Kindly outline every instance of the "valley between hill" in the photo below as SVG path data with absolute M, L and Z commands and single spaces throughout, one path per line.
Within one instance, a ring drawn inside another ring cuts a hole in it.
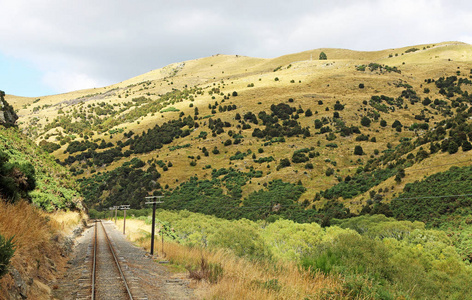
M 91 217 L 106 217 L 110 206 L 131 204 L 130 214 L 149 224 L 146 196 L 164 196 L 161 221 L 167 240 L 190 247 L 201 247 L 211 252 L 225 249 L 241 259 L 290 262 L 291 267 L 300 266 L 317 280 L 326 275 L 333 285 L 330 291 L 337 295 L 381 299 L 400 297 L 422 298 L 426 292 L 437 296 L 441 275 L 449 282 L 440 296 L 467 297 L 467 285 L 459 278 L 470 278 L 472 223 L 471 219 L 472 189 L 468 184 L 471 177 L 472 121 L 472 45 L 458 42 L 444 42 L 369 52 L 334 49 L 317 49 L 270 59 L 254 58 L 237 55 L 218 55 L 173 64 L 110 86 L 28 99 L 6 94 L 5 99 L 15 110 L 22 135 L 14 129 L 3 129 L 2 151 L 8 154 L 4 170 L 11 170 L 15 160 L 20 174 L 37 181 L 10 191 L 15 197 L 24 198 L 47 211 L 81 209 L 82 197 Z M 271 297 L 284 290 L 283 274 L 273 273 L 274 277 L 258 283 L 249 279 L 249 285 Z M 32 161 L 25 154 L 33 145 L 12 151 L 25 134 L 43 149 L 32 151 Z M 360 253 L 355 264 L 346 260 L 346 249 L 357 249 Z M 416 270 L 425 274 L 421 283 L 405 275 Z M 301 244 L 286 243 L 291 234 L 307 231 L 296 238 Z M 226 268 L 220 260 L 213 258 L 214 273 Z M 43 174 L 49 170 L 56 174 L 54 178 L 35 176 L 35 170 Z M 186 258 L 178 257 L 175 264 L 186 265 Z M 200 226 L 184 223 L 189 216 Z M 228 242 L 225 236 L 233 236 L 238 245 Z M 198 260 L 192 259 L 191 266 L 198 268 Z M 277 230 L 288 233 L 282 238 L 277 235 Z M 363 263 L 367 261 L 378 261 L 377 266 Z M 414 283 L 423 287 L 415 290 Z
M 192 178 L 212 181 L 218 172 L 237 172 L 241 178 L 232 191 L 228 185 L 221 187 L 221 193 L 236 199 L 232 206 L 237 205 L 252 194 L 279 180 L 302 185 L 305 189 L 297 201 L 309 207 L 323 207 L 328 199 L 324 191 L 334 188 L 363 172 L 384 169 L 394 164 L 401 170 L 401 180 L 395 181 L 398 169 L 357 191 L 333 195 L 352 212 L 359 212 L 371 197 L 369 192 L 378 191 L 387 202 L 400 194 L 406 184 L 449 168 L 448 163 L 464 166 L 468 153 L 461 148 L 463 139 L 455 141 L 459 151 L 421 151 L 433 144 L 441 142 L 455 132 L 448 124 L 461 112 L 467 113 L 468 94 L 472 88 L 469 82 L 471 45 L 450 42 L 372 52 L 362 52 L 339 49 L 321 49 L 267 59 L 220 55 L 174 64 L 111 86 L 37 98 L 22 98 L 7 96 L 8 101 L 16 108 L 20 117 L 20 128 L 82 180 L 82 185 L 95 192 L 85 197 L 88 207 L 100 209 L 123 202 L 118 196 L 122 193 L 134 208 L 143 207 L 143 194 L 170 194 Z M 141 184 L 125 190 L 118 181 L 109 181 L 98 192 L 93 182 L 103 181 L 109 174 L 119 176 L 121 168 L 133 159 L 140 167 L 136 179 L 143 179 Z M 430 137 L 440 127 L 446 130 L 438 137 Z M 321 51 L 327 54 L 327 60 L 317 60 Z M 469 123 L 460 121 L 462 127 Z

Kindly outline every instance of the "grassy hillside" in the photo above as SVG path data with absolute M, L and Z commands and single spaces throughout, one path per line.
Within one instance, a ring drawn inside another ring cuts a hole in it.
M 47 211 L 51 211 L 59 209 L 78 210 L 84 209 L 81 202 L 81 194 L 77 190 L 77 185 L 74 180 L 70 177 L 68 170 L 57 164 L 52 156 L 39 147 L 31 140 L 25 136 L 14 127 L 8 128 L 0 127 L 0 150 L 2 154 L 2 161 L 3 167 L 10 168 L 12 173 L 15 173 L 15 183 L 21 186 L 22 177 L 26 177 L 27 184 L 31 185 L 25 189 L 27 193 L 16 195 L 13 193 L 5 193 L 5 184 L 3 196 L 6 200 L 12 202 L 16 201 L 19 197 L 28 199 L 35 205 Z
M 77 190 L 77 184 L 71 179 L 69 171 L 55 162 L 53 157 L 42 149 L 11 123 L 7 127 L 0 125 L 0 265 L 0 299 L 15 299 L 19 298 L 46 299 L 50 298 L 51 287 L 47 286 L 64 270 L 73 242 L 64 235 L 70 235 L 84 216 L 81 193 Z M 3 102 L 3 92 L 0 90 L 0 98 L 4 108 L 9 106 Z M 15 119 L 11 118 L 13 124 Z
M 181 189 L 208 184 L 214 187 L 216 195 L 225 195 L 228 206 L 249 205 L 251 197 L 259 192 L 270 192 L 270 186 L 279 180 L 304 187 L 304 192 L 287 204 L 320 209 L 336 199 L 353 212 L 358 212 L 378 193 L 386 202 L 398 195 L 405 185 L 468 160 L 468 137 L 461 134 L 469 124 L 471 62 L 472 46 L 463 43 L 447 42 L 371 52 L 363 52 L 340 49 L 320 49 L 268 59 L 220 55 L 173 64 L 111 86 L 37 98 L 7 97 L 20 115 L 20 128 L 82 180 L 89 206 L 99 209 L 129 201 L 135 208 L 143 206 L 144 196 L 151 194 L 165 194 L 176 198 L 177 207 L 189 204 Z M 209 195 L 203 192 L 191 209 L 204 212 Z M 455 136 L 458 150 L 449 149 L 443 142 Z M 282 200 L 272 197 L 260 205 L 272 206 Z M 327 54 L 327 60 L 317 59 L 322 51 Z M 224 176 L 229 172 L 233 179 L 228 181 Z
M 74 185 L 63 167 L 68 168 L 78 182 L 92 216 L 104 216 L 112 205 L 129 204 L 135 209 L 144 208 L 147 195 L 165 195 L 161 208 L 182 212 L 160 212 L 161 225 L 169 240 L 175 240 L 180 244 L 172 244 L 172 261 L 189 266 L 190 273 L 208 275 L 213 297 L 275 298 L 279 295 L 293 295 L 295 288 L 300 298 L 347 297 L 373 299 L 412 298 L 470 298 L 471 226 L 469 180 L 472 143 L 472 46 L 455 41 L 370 52 L 363 52 L 340 49 L 319 49 L 268 59 L 220 55 L 173 64 L 111 86 L 36 98 L 6 97 L 17 111 L 21 130 L 64 166 L 55 166 L 52 157 L 39 150 L 14 129 L 1 131 L 0 148 L 16 161 L 23 175 L 34 174 L 36 179 L 34 191 L 26 191 L 32 202 L 47 209 L 78 206 Z M 235 283 L 242 287 L 229 295 L 227 282 Z M 246 277 L 239 266 L 261 275 Z M 313 282 L 322 282 L 328 289 L 313 289 Z M 136 240 L 147 244 L 148 234 Z M 322 51 L 327 55 L 327 60 L 318 60 Z M 204 269 L 203 257 L 211 263 Z M 130 215 L 143 213 L 134 209 Z

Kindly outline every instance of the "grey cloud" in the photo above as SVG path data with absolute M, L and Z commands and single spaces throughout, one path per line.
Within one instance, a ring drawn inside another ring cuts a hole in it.
M 49 74 L 49 82 L 54 74 L 82 74 L 76 78 L 88 78 L 83 83 L 101 85 L 120 81 L 170 63 L 222 53 L 264 57 L 271 57 L 321 47 L 339 47 L 360 50 L 373 50 L 422 43 L 469 38 L 472 31 L 470 21 L 472 4 L 467 1 L 427 1 L 345 0 L 323 1 L 280 1 L 268 0 L 216 1 L 212 0 L 200 1 L 105 0 L 97 1 L 88 0 L 77 2 L 54 0 L 2 0 L 2 10 L 10 12 L 0 18 L 0 52 L 31 60 L 39 68 Z M 62 86 L 61 91 L 78 87 Z

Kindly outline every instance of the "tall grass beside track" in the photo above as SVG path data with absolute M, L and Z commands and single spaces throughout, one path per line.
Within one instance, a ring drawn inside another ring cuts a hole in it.
M 184 246 L 178 243 L 165 241 L 164 246 L 165 257 L 173 264 L 182 266 L 194 272 L 206 273 L 202 268 L 202 258 L 206 265 L 207 277 L 197 283 L 197 292 L 203 299 L 342 299 L 346 296 L 341 277 L 336 275 L 325 275 L 321 273 L 314 275 L 297 267 L 296 263 L 255 260 L 238 257 L 226 250 L 209 251 L 201 248 Z M 132 242 L 150 252 L 150 238 L 151 227 L 141 220 L 126 219 L 126 235 Z M 155 254 L 163 256 L 160 238 L 156 235 L 155 244 Z M 117 225 L 118 230 L 122 230 L 123 220 L 118 220 Z

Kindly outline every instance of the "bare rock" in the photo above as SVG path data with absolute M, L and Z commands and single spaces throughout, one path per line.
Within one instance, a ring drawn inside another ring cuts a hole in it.
M 0 91 L 0 124 L 4 125 L 5 126 L 14 126 L 16 121 L 18 118 L 12 106 L 6 102 L 4 98 L 5 94 L 3 91 Z

